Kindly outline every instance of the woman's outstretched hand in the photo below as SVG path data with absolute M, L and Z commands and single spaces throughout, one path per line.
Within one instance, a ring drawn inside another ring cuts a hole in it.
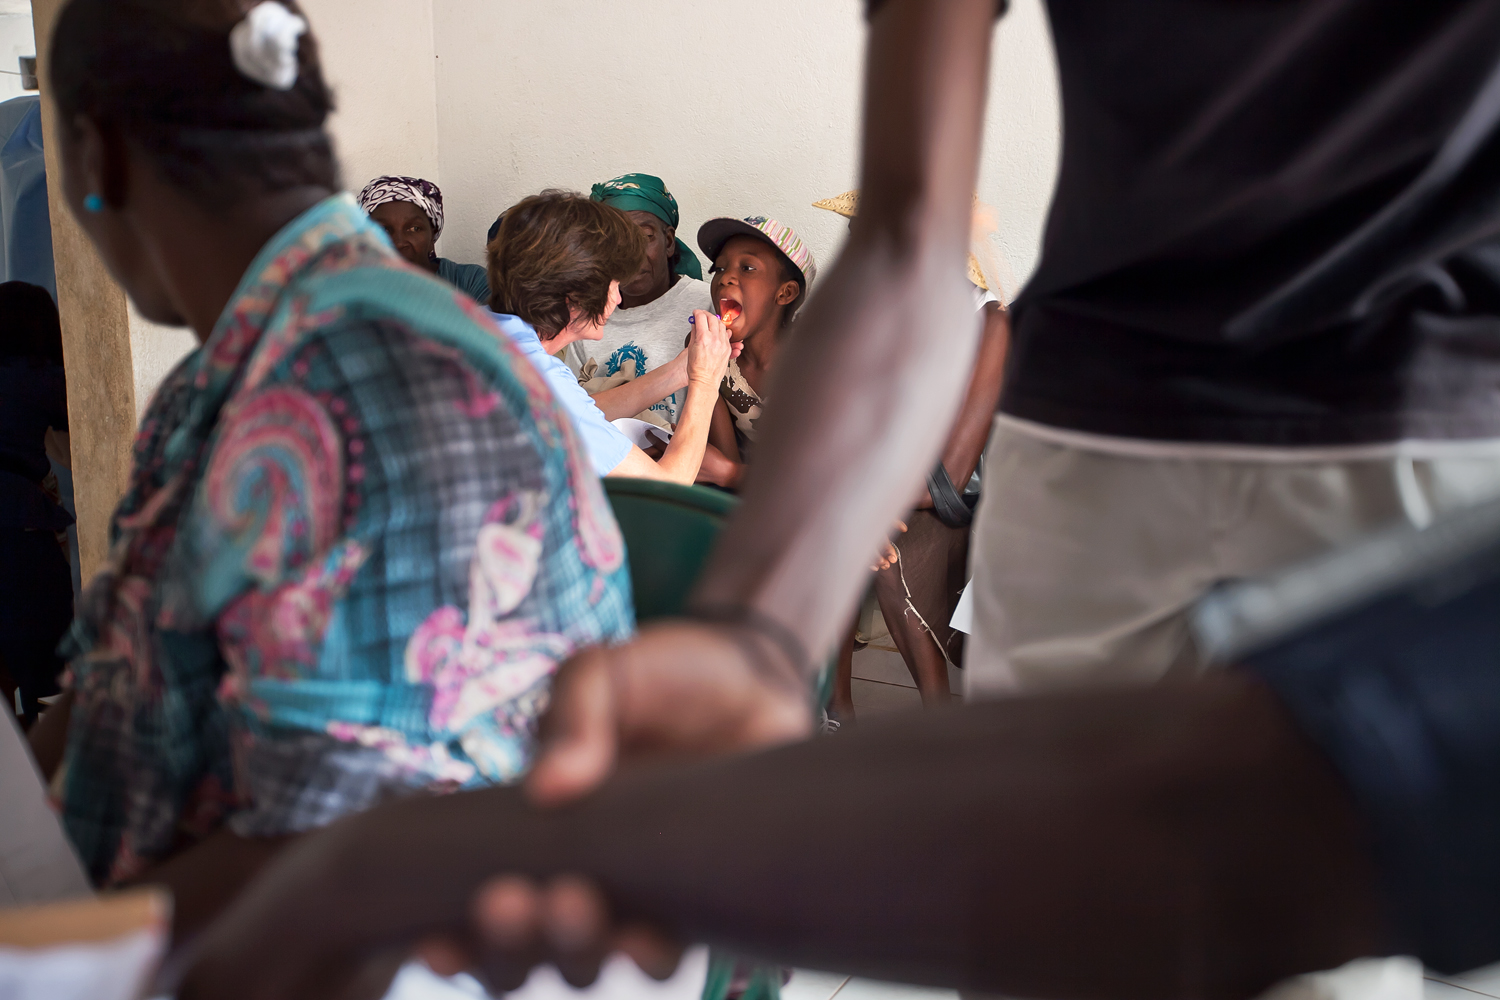
M 689 383 L 706 386 L 716 390 L 725 373 L 730 358 L 738 352 L 729 340 L 729 329 L 719 317 L 705 310 L 694 310 L 692 321 L 692 328 L 687 347 L 687 368 Z

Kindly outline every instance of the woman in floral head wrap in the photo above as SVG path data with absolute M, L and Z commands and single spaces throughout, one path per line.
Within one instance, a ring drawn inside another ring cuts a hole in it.
M 435 244 L 443 228 L 444 217 L 442 194 L 437 185 L 424 179 L 402 176 L 386 175 L 372 180 L 359 194 L 359 204 L 385 231 L 396 249 L 406 260 L 435 274 L 464 291 L 482 305 L 488 305 L 489 291 L 485 267 L 475 264 L 460 264 L 436 255 Z

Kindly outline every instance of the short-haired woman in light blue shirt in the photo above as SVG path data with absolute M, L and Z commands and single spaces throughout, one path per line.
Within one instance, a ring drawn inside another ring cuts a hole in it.
M 601 339 L 606 321 L 620 302 L 619 284 L 636 273 L 646 248 L 638 227 L 619 211 L 570 192 L 548 191 L 526 198 L 505 212 L 499 230 L 487 249 L 492 313 L 498 326 L 543 374 L 563 408 L 570 414 L 598 474 L 694 483 L 703 459 L 713 410 L 732 349 L 727 328 L 719 318 L 703 309 L 683 318 L 687 342 L 685 381 L 687 394 L 673 435 L 660 459 L 653 459 L 609 420 L 634 414 L 679 387 L 654 384 L 673 375 L 668 366 L 606 392 L 590 397 L 566 364 L 554 355 L 573 341 Z

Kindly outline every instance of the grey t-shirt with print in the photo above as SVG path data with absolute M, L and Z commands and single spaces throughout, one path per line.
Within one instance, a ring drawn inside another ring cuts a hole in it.
M 694 309 L 711 310 L 709 283 L 682 275 L 667 292 L 652 302 L 629 309 L 617 308 L 605 326 L 603 340 L 574 342 L 564 349 L 563 359 L 592 392 L 607 387 L 601 380 L 621 376 L 629 380 L 669 362 L 683 350 L 691 328 L 689 320 Z M 680 390 L 651 407 L 653 414 L 675 424 L 684 393 Z

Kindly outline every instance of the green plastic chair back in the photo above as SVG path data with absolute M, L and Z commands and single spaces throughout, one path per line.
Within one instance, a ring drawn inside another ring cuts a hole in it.
M 646 621 L 681 614 L 691 589 L 707 559 L 722 524 L 739 500 L 733 496 L 713 489 L 649 480 L 610 477 L 602 480 L 626 543 L 637 621 Z
M 642 622 L 681 614 L 693 585 L 700 574 L 721 527 L 738 502 L 736 497 L 716 490 L 657 481 L 608 477 L 603 482 L 625 540 L 637 620 Z M 711 953 L 709 970 L 701 1000 L 725 1000 L 742 963 L 734 957 L 716 950 Z M 743 969 L 749 976 L 740 1000 L 780 1000 L 781 969 L 770 965 Z M 822 709 L 831 694 L 834 671 L 826 666 L 815 687 L 816 708 Z
M 700 574 L 724 521 L 739 503 L 738 498 L 718 490 L 651 480 L 609 477 L 602 481 L 625 540 L 637 620 L 644 621 L 681 615 L 692 586 Z M 815 710 L 825 707 L 832 695 L 834 664 L 826 665 L 814 686 Z

